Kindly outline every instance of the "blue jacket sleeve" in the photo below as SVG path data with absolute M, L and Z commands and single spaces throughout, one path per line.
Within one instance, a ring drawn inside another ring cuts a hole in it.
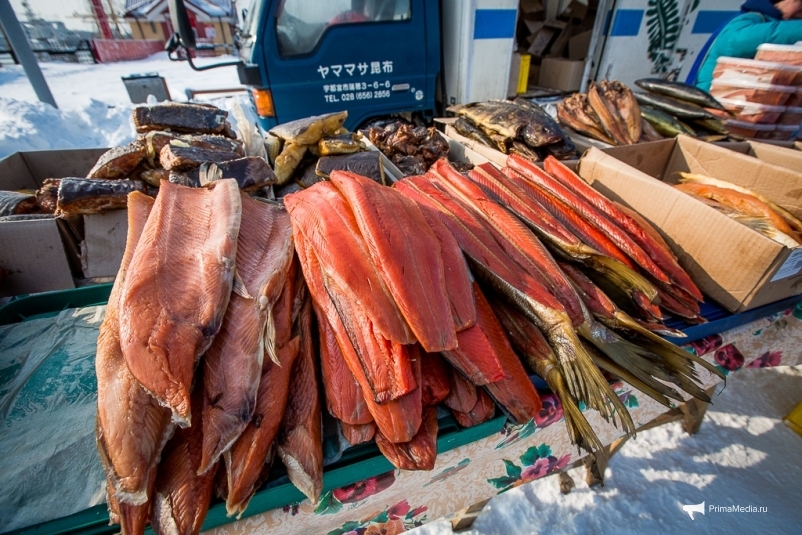
M 802 40 L 802 20 L 767 20 L 756 13 L 735 18 L 725 29 L 717 40 L 722 46 L 717 51 L 719 56 L 727 56 L 752 58 L 756 53 L 758 46 L 764 43 L 779 44 L 792 44 Z

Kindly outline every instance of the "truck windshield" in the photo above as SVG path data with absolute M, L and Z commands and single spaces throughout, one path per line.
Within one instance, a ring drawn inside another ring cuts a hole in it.
M 336 25 L 408 20 L 411 16 L 410 0 L 285 0 L 280 7 L 276 19 L 276 26 L 279 52 L 284 57 L 306 54 L 314 50 L 327 28 Z

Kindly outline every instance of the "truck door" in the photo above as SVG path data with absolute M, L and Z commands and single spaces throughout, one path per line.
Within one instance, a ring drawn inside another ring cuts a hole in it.
M 349 117 L 345 127 L 354 128 L 367 118 L 405 111 L 434 110 L 435 79 L 440 68 L 438 3 L 421 0 L 283 0 L 273 5 L 263 25 L 262 50 L 276 113 L 276 122 L 281 123 L 312 115 L 348 109 Z

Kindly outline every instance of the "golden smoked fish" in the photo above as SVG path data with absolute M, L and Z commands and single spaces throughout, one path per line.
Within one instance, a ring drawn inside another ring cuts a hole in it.
M 184 428 L 191 424 L 190 393 L 195 367 L 200 356 L 208 349 L 219 329 L 231 294 L 241 213 L 240 192 L 234 179 L 217 180 L 211 188 L 194 189 L 163 182 L 130 264 L 122 291 L 120 310 L 120 337 L 123 354 L 129 369 L 142 386 L 162 404 L 172 411 L 174 421 Z

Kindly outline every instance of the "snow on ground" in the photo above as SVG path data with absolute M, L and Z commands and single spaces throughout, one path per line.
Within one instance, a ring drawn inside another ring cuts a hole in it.
M 568 495 L 559 494 L 557 476 L 538 480 L 495 497 L 484 509 L 470 530 L 460 534 L 566 534 L 603 533 L 632 534 L 659 533 L 800 533 L 802 494 L 802 439 L 781 422 L 802 398 L 802 366 L 790 367 L 743 369 L 729 377 L 726 389 L 715 398 L 697 435 L 687 435 L 678 422 L 644 432 L 628 442 L 612 459 L 605 473 L 605 488 L 589 489 L 584 481 L 584 468 L 568 471 L 578 486 Z M 767 507 L 769 512 L 737 513 L 706 511 L 705 515 L 694 514 L 694 521 L 682 509 L 683 504 L 702 504 L 706 505 Z M 451 535 L 450 522 L 440 520 L 410 531 L 409 535 Z
M 71 148 L 107 147 L 126 143 L 134 138 L 135 134 L 131 120 L 132 103 L 120 77 L 134 74 L 155 72 L 164 77 L 173 100 L 186 101 L 185 89 L 241 88 L 234 66 L 199 72 L 192 70 L 187 63 L 170 61 L 165 53 L 160 53 L 143 60 L 91 65 L 51 62 L 39 64 L 59 108 L 40 103 L 21 66 L 13 65 L 0 67 L 0 159 L 16 151 Z M 195 63 L 202 65 L 232 60 L 229 55 L 215 58 L 198 58 Z

